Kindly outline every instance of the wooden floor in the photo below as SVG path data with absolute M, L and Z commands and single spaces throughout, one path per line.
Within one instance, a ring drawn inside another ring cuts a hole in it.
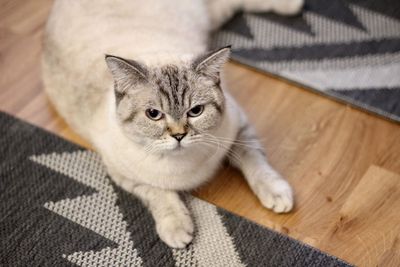
M 213 181 L 197 191 L 195 195 L 228 210 L 305 242 L 359 266 L 400 266 L 400 125 L 351 108 L 292 85 L 236 64 L 229 63 L 226 71 L 227 83 L 232 93 L 243 106 L 256 127 L 266 149 L 271 164 L 289 180 L 296 192 L 296 208 L 291 214 L 277 215 L 262 208 L 238 172 L 228 167 L 220 171 Z M 71 131 L 50 106 L 44 94 L 40 77 L 40 63 L 41 37 L 52 0 L 0 0 L 0 109 L 82 145 L 88 145 Z

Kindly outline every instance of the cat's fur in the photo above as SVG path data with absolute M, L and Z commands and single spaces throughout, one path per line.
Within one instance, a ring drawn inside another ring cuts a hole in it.
M 289 212 L 293 205 L 292 191 L 287 182 L 268 165 L 261 147 L 241 110 L 227 92 L 221 89 L 220 70 L 229 56 L 230 48 L 226 48 L 207 54 L 207 39 L 210 31 L 217 28 L 238 10 L 257 11 L 272 10 L 282 14 L 292 14 L 298 12 L 303 4 L 303 0 L 144 0 L 96 0 L 56 0 L 47 24 L 43 60 L 43 76 L 47 93 L 59 112 L 73 128 L 90 142 L 101 155 L 110 174 L 117 184 L 139 197 L 152 213 L 159 237 L 171 247 L 183 247 L 192 240 L 193 225 L 189 212 L 179 197 L 177 190 L 190 190 L 207 181 L 216 171 L 226 156 L 244 173 L 245 178 L 264 206 L 277 212 Z M 147 109 L 156 109 L 163 112 L 163 117 L 156 122 L 145 115 Z M 189 117 L 188 112 L 197 105 L 204 105 L 203 113 L 197 117 Z M 180 142 L 172 136 L 186 134 Z

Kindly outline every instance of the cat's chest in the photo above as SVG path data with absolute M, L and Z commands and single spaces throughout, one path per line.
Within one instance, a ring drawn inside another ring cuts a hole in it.
M 172 158 L 167 156 L 161 157 L 148 155 L 144 157 L 138 154 L 134 155 L 130 154 L 130 158 L 122 154 L 116 155 L 108 155 L 108 164 L 110 164 L 125 178 L 141 183 L 145 183 L 162 188 L 177 190 L 190 190 L 199 186 L 211 178 L 220 165 L 221 161 L 225 157 L 226 151 L 220 150 L 208 157 L 176 157 Z

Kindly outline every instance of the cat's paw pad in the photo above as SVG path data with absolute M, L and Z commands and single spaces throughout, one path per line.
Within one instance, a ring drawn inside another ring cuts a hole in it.
M 261 202 L 263 206 L 277 213 L 285 213 L 291 211 L 294 205 L 293 196 L 292 190 L 290 186 L 285 180 L 281 179 L 276 179 L 269 182 L 265 182 L 257 185 L 257 195 Z
M 283 15 L 294 15 L 300 13 L 304 5 L 304 0 L 275 0 L 274 3 L 273 10 L 277 13 Z
M 158 221 L 157 224 L 157 231 L 160 238 L 163 241 L 169 246 L 173 248 L 184 248 L 192 241 L 193 237 L 194 228 L 192 220 L 189 215 L 185 214 L 170 214 Z

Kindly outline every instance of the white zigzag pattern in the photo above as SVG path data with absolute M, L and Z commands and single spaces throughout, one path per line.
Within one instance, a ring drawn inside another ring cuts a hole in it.
M 93 152 L 87 151 L 79 151 L 70 153 L 42 155 L 29 157 L 31 160 L 70 177 L 84 184 L 93 187 L 99 192 L 89 196 L 81 196 L 74 199 L 67 199 L 56 202 L 47 202 L 44 206 L 48 209 L 113 241 L 118 244 L 118 248 L 108 248 L 98 251 L 76 252 L 70 255 L 63 255 L 67 260 L 80 266 L 142 266 L 142 260 L 138 255 L 137 250 L 132 248 L 134 245 L 130 239 L 130 234 L 126 228 L 126 223 L 116 204 L 117 196 L 112 187 L 98 155 Z
M 55 202 L 47 202 L 44 206 L 48 209 L 117 243 L 118 248 L 106 248 L 99 251 L 81 251 L 68 255 L 61 255 L 74 264 L 87 267 L 96 266 L 142 266 L 143 262 L 130 238 L 130 234 L 127 230 L 127 223 L 123 220 L 123 216 L 116 204 L 117 196 L 108 179 L 100 158 L 96 153 L 88 151 L 76 151 L 78 152 L 56 154 L 56 153 L 29 157 L 31 160 L 98 190 L 98 192 L 91 195 L 79 196 L 73 199 L 66 199 Z M 176 266 L 182 267 L 191 266 L 216 266 L 243 266 L 232 239 L 229 235 L 217 211 L 217 207 L 187 195 L 186 202 L 193 215 L 196 226 L 195 240 L 187 249 L 172 249 Z
M 350 43 L 354 41 L 362 41 L 385 38 L 400 37 L 400 24 L 397 20 L 355 5 L 349 5 L 352 10 L 367 30 L 366 31 L 340 23 L 312 12 L 304 12 L 303 16 L 311 26 L 316 36 L 312 36 L 303 32 L 294 30 L 274 22 L 255 15 L 249 14 L 243 15 L 254 35 L 253 40 L 236 33 L 225 31 L 219 33 L 214 41 L 215 44 L 220 44 L 235 43 L 235 49 L 260 47 L 266 49 L 270 49 L 276 47 L 301 47 L 305 45 L 345 43 Z
M 304 18 L 311 26 L 316 36 L 309 35 L 255 15 L 247 14 L 245 18 L 254 35 L 254 40 L 235 33 L 225 31 L 217 35 L 216 42 L 224 43 L 233 43 L 236 49 L 242 48 L 246 49 L 259 48 L 268 49 L 277 48 L 300 48 L 307 45 L 353 43 L 351 42 L 377 40 L 388 38 L 400 38 L 400 22 L 395 19 L 350 3 L 349 7 L 367 31 L 350 26 L 311 12 L 305 11 L 303 14 Z M 249 64 L 257 66 L 263 69 L 304 84 L 322 90 L 339 89 L 337 90 L 379 88 L 400 88 L 400 77 L 393 74 L 399 71 L 400 62 L 400 52 L 371 55 L 367 54 L 340 58 L 328 58 L 316 60 L 306 60 L 262 61 L 254 62 L 249 59 Z

